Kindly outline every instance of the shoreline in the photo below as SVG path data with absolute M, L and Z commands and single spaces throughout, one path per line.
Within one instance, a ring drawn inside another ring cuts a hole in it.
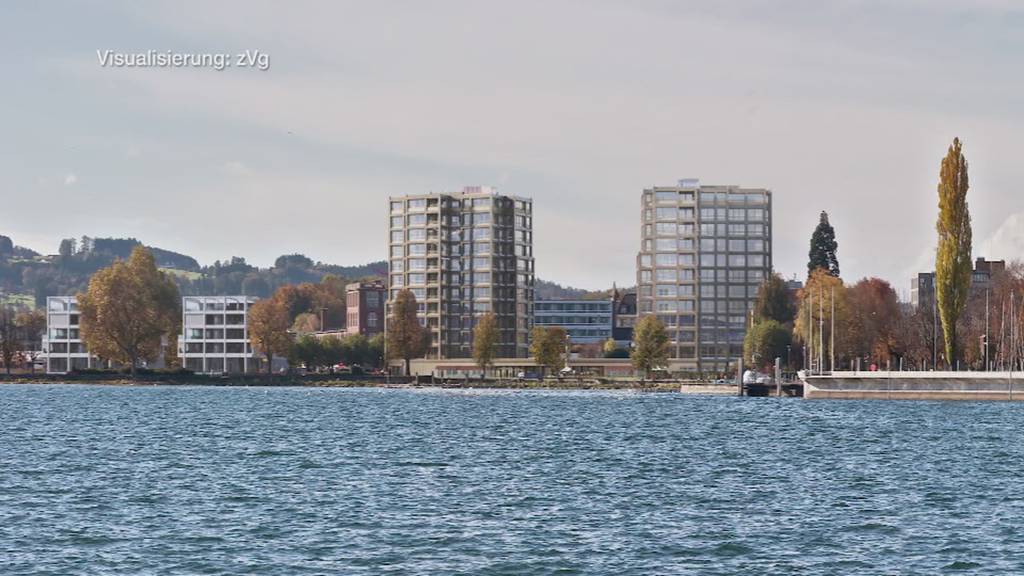
M 461 382 L 457 384 L 433 383 L 417 383 L 400 379 L 389 382 L 382 378 L 311 378 L 303 376 L 268 376 L 238 378 L 206 376 L 170 377 L 163 375 L 144 375 L 134 379 L 119 375 L 115 376 L 17 375 L 0 375 L 0 385 L 73 385 L 130 386 L 192 386 L 215 387 L 296 387 L 319 388 L 373 388 L 470 390 L 475 389 L 514 390 L 631 391 L 650 393 L 674 393 L 708 395 L 736 395 L 736 385 L 677 381 L 663 381 L 645 382 L 637 381 L 607 382 L 571 380 L 549 381 L 495 380 Z

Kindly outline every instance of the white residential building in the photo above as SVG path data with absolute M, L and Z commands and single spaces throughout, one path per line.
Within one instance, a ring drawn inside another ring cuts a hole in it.
M 253 352 L 248 336 L 247 321 L 248 309 L 259 299 L 251 296 L 189 296 L 183 298 L 183 333 L 179 338 L 179 354 L 183 367 L 196 373 L 211 374 L 256 372 L 259 368 L 260 356 Z
M 45 360 L 47 373 L 56 374 L 63 374 L 73 370 L 98 367 L 99 361 L 88 353 L 80 337 L 78 308 L 76 298 L 72 296 L 47 297 L 47 329 L 42 342 L 42 355 Z

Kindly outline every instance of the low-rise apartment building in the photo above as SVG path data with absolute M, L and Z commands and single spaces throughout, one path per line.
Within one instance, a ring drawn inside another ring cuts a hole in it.
M 534 325 L 540 327 L 561 327 L 565 329 L 572 344 L 585 344 L 602 343 L 612 337 L 613 329 L 613 309 L 611 300 L 561 299 L 557 300 L 537 300 L 534 304 Z
M 179 339 L 179 354 L 183 367 L 196 373 L 209 374 L 256 372 L 259 368 L 261 355 L 254 353 L 248 336 L 247 319 L 248 311 L 258 298 L 251 296 L 186 296 L 182 301 L 183 332 Z
M 71 371 L 98 367 L 99 361 L 89 354 L 80 336 L 78 304 L 75 297 L 70 296 L 47 297 L 47 328 L 42 343 L 42 357 L 45 361 L 46 372 L 52 374 L 64 374 Z

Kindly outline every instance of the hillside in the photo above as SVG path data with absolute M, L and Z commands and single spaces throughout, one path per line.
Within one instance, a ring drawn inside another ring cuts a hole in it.
M 153 246 L 146 246 L 153 254 L 159 267 L 173 276 L 183 295 L 212 295 L 243 294 L 266 297 L 282 285 L 321 281 L 327 274 L 353 281 L 368 278 L 384 278 L 387 274 L 387 263 L 383 260 L 352 266 L 316 262 L 301 254 L 289 254 L 278 257 L 272 267 L 262 268 L 250 265 L 241 256 L 203 266 L 190 256 Z M 16 245 L 10 237 L 0 236 L 0 294 L 10 303 L 43 305 L 48 296 L 74 294 L 85 289 L 91 274 L 119 259 L 125 259 L 141 242 L 134 238 L 84 238 L 61 240 L 57 255 L 46 256 Z M 608 298 L 611 290 L 591 291 L 564 286 L 537 278 L 535 286 L 535 297 L 539 299 L 572 298 Z

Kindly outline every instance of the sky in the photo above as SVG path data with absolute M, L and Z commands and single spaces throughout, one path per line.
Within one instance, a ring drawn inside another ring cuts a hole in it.
M 906 298 L 912 273 L 933 268 L 939 163 L 955 135 L 963 140 L 970 173 L 975 255 L 998 259 L 1024 259 L 1024 74 L 1024 4 L 1008 1 L 701 1 L 629 2 L 522 1 L 510 2 L 62 2 L 5 4 L 0 19 L 0 48 L 4 56 L 0 94 L 0 233 L 41 252 L 54 253 L 63 237 L 127 237 L 194 256 L 203 264 L 238 256 L 265 267 L 280 254 L 298 252 L 331 264 L 360 264 L 386 257 L 387 197 L 492 185 L 502 193 L 534 198 L 534 250 L 538 277 L 592 289 L 634 285 L 642 189 L 687 178 L 773 190 L 774 268 L 788 278 L 805 276 L 809 238 L 823 209 L 835 226 L 843 278 L 883 277 Z M 98 52 L 263 53 L 269 67 L 102 67 Z

